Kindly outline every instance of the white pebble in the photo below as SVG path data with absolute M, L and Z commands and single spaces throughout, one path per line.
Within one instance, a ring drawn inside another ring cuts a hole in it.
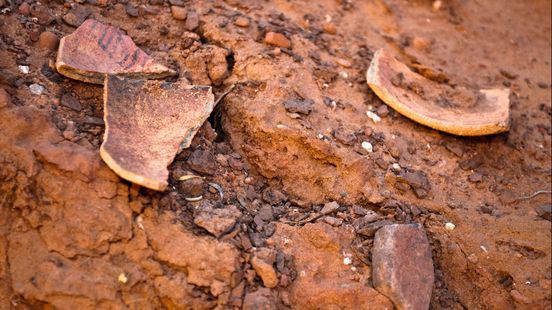
M 364 149 L 370 153 L 374 152 L 373 151 L 373 147 L 371 143 L 367 141 L 363 141 L 361 145 L 363 149 Z
M 348 265 L 352 264 L 352 260 L 351 257 L 346 257 L 343 259 L 343 263 L 346 265 Z
M 400 172 L 401 170 L 401 166 L 397 163 L 393 163 L 391 168 L 393 168 L 391 169 L 397 172 Z
M 126 273 L 121 273 L 120 275 L 119 273 L 118 280 L 119 282 L 124 284 L 125 283 L 129 282 L 128 281 L 128 279 L 126 275 L 124 274 Z
M 445 223 L 445 229 L 449 231 L 453 231 L 455 228 L 456 227 L 455 224 L 451 223 L 452 222 L 449 222 Z
M 44 89 L 44 87 L 42 85 L 38 84 L 31 84 L 29 87 L 30 90 L 32 94 L 37 95 L 41 95 L 43 93 Z
M 366 113 L 369 118 L 376 123 L 381 121 L 381 118 L 375 113 L 371 111 L 367 111 Z
M 19 65 L 18 67 L 20 71 L 24 74 L 28 74 L 30 71 L 29 66 Z

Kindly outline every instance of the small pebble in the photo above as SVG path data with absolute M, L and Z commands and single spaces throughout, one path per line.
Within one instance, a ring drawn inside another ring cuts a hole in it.
M 324 221 L 328 224 L 332 226 L 338 226 L 342 225 L 343 221 L 343 220 L 334 217 L 328 216 L 327 215 L 324 219 Z
M 432 6 L 434 11 L 438 11 L 441 7 L 442 6 L 442 2 L 441 0 L 437 0 L 435 1 L 434 1 Z
M 337 29 L 335 25 L 333 23 L 329 22 L 325 22 L 323 25 L 323 31 L 329 34 L 333 34 L 332 35 L 337 33 Z
M 118 278 L 118 282 L 122 283 L 124 284 L 128 282 L 128 279 L 126 275 L 124 274 L 126 273 L 122 273 L 120 274 L 119 274 Z
M 52 51 L 56 49 L 59 43 L 59 39 L 58 38 L 53 32 L 45 31 L 41 33 L 39 37 L 38 44 L 41 49 L 47 49 L 52 50 Z
M 346 68 L 350 68 L 352 65 L 353 64 L 349 61 L 344 59 L 338 58 L 336 62 L 341 66 Z
M 374 122 L 376 123 L 381 121 L 381 118 L 375 113 L 371 111 L 367 111 L 366 113 L 369 118 Z
M 187 11 L 185 8 L 178 6 L 173 6 L 175 5 L 171 6 L 171 13 L 174 19 L 179 20 L 185 20 L 187 16 Z
M 343 260 L 343 262 L 345 265 L 349 265 L 352 264 L 352 260 L 351 257 L 347 257 L 349 256 L 345 257 Z
M 522 304 L 527 304 L 531 303 L 531 300 L 525 296 L 520 292 L 517 290 L 512 290 L 511 289 L 510 294 L 515 301 Z
M 449 231 L 453 231 L 455 228 L 456 227 L 455 224 L 451 223 L 452 222 L 449 222 L 445 223 L 445 229 Z
M 469 261 L 474 264 L 476 264 L 478 262 L 478 258 L 475 254 L 471 254 L 467 257 L 468 261 Z
M 240 17 L 237 17 L 234 23 L 236 26 L 243 27 L 248 27 L 250 22 L 248 18 L 242 16 L 238 16 Z
M 415 37 L 412 41 L 412 44 L 415 49 L 422 51 L 428 50 L 431 44 L 431 41 L 427 39 L 419 37 Z
M 42 85 L 38 84 L 31 84 L 29 87 L 30 90 L 32 94 L 37 95 L 41 95 L 43 93 L 44 89 L 44 87 Z
M 24 2 L 19 6 L 18 10 L 20 14 L 25 15 L 29 15 L 30 13 L 30 9 L 31 9 L 29 4 L 25 2 Z
M 370 153 L 374 152 L 373 151 L 373 147 L 371 143 L 367 141 L 363 141 L 361 145 L 363 149 L 364 149 Z
M 18 67 L 21 73 L 22 72 L 24 74 L 28 74 L 30 72 L 29 67 L 30 66 L 20 65 Z
M 283 34 L 274 32 L 267 32 L 264 39 L 264 42 L 268 44 L 284 48 L 289 48 L 291 47 L 291 43 L 289 39 L 284 36 Z
M 400 172 L 401 170 L 401 166 L 397 163 L 393 163 L 391 169 L 396 172 Z

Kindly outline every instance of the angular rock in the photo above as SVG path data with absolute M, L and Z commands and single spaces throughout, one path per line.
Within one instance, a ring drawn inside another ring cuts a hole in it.
M 338 203 L 334 201 L 331 202 L 327 203 L 326 203 L 322 209 L 321 212 L 321 214 L 326 215 L 330 214 L 336 211 L 340 207 Z
M 464 136 L 474 136 L 494 134 L 507 131 L 510 125 L 509 114 L 509 89 L 484 89 L 472 91 L 461 87 L 453 88 L 447 85 L 434 82 L 423 77 L 413 72 L 404 64 L 400 62 L 384 50 L 380 49 L 375 53 L 367 73 L 367 81 L 372 90 L 387 104 L 403 115 L 419 123 L 444 132 Z
M 68 77 L 90 83 L 103 84 L 105 74 L 114 74 L 137 78 L 160 78 L 175 75 L 174 71 L 158 63 L 136 46 L 132 39 L 117 28 L 103 24 L 93 19 L 88 19 L 75 32 L 61 39 L 56 62 L 56 68 L 58 72 Z
M 276 254 L 274 250 L 271 250 L 267 248 L 262 248 L 256 252 L 251 260 L 251 263 L 257 274 L 262 280 L 265 287 L 270 288 L 275 288 L 278 284 L 278 277 L 275 270 L 273 266 L 276 258 Z
M 61 105 L 76 111 L 78 112 L 81 111 L 82 107 L 79 101 L 76 97 L 69 93 L 65 93 L 67 94 L 62 95 L 61 100 Z
M 314 103 L 312 100 L 291 99 L 284 102 L 284 106 L 287 111 L 291 113 L 296 113 L 305 115 L 309 115 L 313 108 L 312 107 Z
M 184 148 L 188 147 L 194 135 L 210 114 L 214 106 L 214 98 L 210 87 L 185 85 L 182 81 L 171 83 L 156 81 L 133 80 L 109 75 L 106 79 L 104 93 L 104 117 L 106 125 L 104 140 L 100 149 L 100 155 L 107 165 L 121 177 L 137 184 L 156 190 L 163 191 L 167 185 L 168 172 L 167 167 L 172 161 L 177 152 Z
M 241 215 L 241 213 L 236 206 L 232 205 L 225 206 L 224 208 L 215 208 L 209 204 L 202 204 L 194 215 L 194 223 L 199 226 L 205 229 L 216 237 L 219 237 L 233 228 L 237 220 Z
M 426 234 L 422 227 L 416 224 L 394 224 L 383 227 L 376 232 L 372 252 L 372 266 L 373 282 L 376 289 L 391 299 L 398 309 L 428 309 L 430 302 L 434 280 L 434 274 L 431 250 Z
M 552 220 L 552 205 L 548 204 L 544 204 L 546 205 L 541 205 L 535 208 L 536 211 L 538 215 L 539 216 L 544 219 L 550 221 Z
M 63 16 L 63 20 L 68 24 L 75 27 L 79 27 L 86 19 L 92 12 L 88 7 L 82 5 L 76 4 L 69 10 L 69 12 Z
M 431 188 L 430 183 L 425 172 L 417 170 L 409 170 L 402 173 L 397 176 L 398 181 L 410 185 L 414 192 L 418 198 L 423 198 L 427 196 Z

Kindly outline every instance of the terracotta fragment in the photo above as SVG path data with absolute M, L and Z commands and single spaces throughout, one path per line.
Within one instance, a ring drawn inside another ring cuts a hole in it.
M 104 91 L 104 118 L 106 126 L 103 143 L 100 149 L 100 155 L 107 165 L 121 177 L 132 182 L 154 190 L 163 191 L 167 185 L 168 172 L 167 167 L 179 151 L 188 147 L 195 134 L 210 114 L 214 106 L 214 98 L 210 87 L 185 85 L 182 81 L 171 83 L 162 81 L 144 80 L 138 80 L 116 76 L 108 75 L 105 82 Z
M 73 33 L 61 39 L 57 56 L 56 67 L 58 72 L 68 77 L 86 82 L 98 84 L 103 84 L 105 74 L 114 74 L 127 76 L 135 78 L 162 78 L 176 74 L 174 71 L 156 62 L 142 50 L 138 48 L 131 38 L 115 27 L 109 26 L 92 19 L 88 19 Z
M 494 134 L 509 130 L 509 89 L 488 89 L 472 90 L 461 87 L 453 88 L 445 84 L 439 84 L 425 78 L 413 72 L 405 65 L 393 57 L 381 48 L 375 54 L 367 73 L 367 81 L 372 90 L 387 104 L 403 115 L 419 123 L 444 132 L 462 136 L 476 136 Z

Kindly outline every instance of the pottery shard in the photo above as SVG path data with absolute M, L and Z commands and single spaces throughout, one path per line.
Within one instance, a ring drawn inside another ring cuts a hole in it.
M 214 106 L 214 97 L 209 86 L 189 86 L 180 81 L 173 83 L 149 80 L 135 80 L 116 76 L 108 75 L 105 82 L 104 93 L 104 118 L 106 126 L 103 143 L 100 149 L 100 155 L 107 165 L 121 177 L 134 183 L 156 190 L 163 191 L 167 185 L 168 172 L 167 167 L 172 161 L 175 155 L 184 148 L 188 147 L 193 137 L 210 114 Z
M 68 77 L 90 83 L 103 84 L 105 74 L 115 74 L 138 78 L 161 78 L 177 74 L 174 71 L 158 63 L 136 46 L 132 39 L 117 28 L 103 24 L 93 19 L 88 19 L 73 33 L 61 39 L 57 56 L 56 67 L 58 72 Z
M 509 130 L 509 89 L 488 89 L 472 90 L 461 87 L 453 88 L 449 85 L 437 83 L 415 73 L 381 48 L 375 53 L 367 73 L 367 83 L 380 99 L 403 115 L 419 123 L 444 132 L 464 136 L 476 136 L 500 133 Z
M 376 232 L 372 252 L 372 264 L 373 282 L 376 289 L 391 299 L 398 309 L 428 309 L 430 302 L 434 278 L 434 274 L 431 250 L 425 233 L 422 227 L 416 224 L 395 224 L 384 226 Z

